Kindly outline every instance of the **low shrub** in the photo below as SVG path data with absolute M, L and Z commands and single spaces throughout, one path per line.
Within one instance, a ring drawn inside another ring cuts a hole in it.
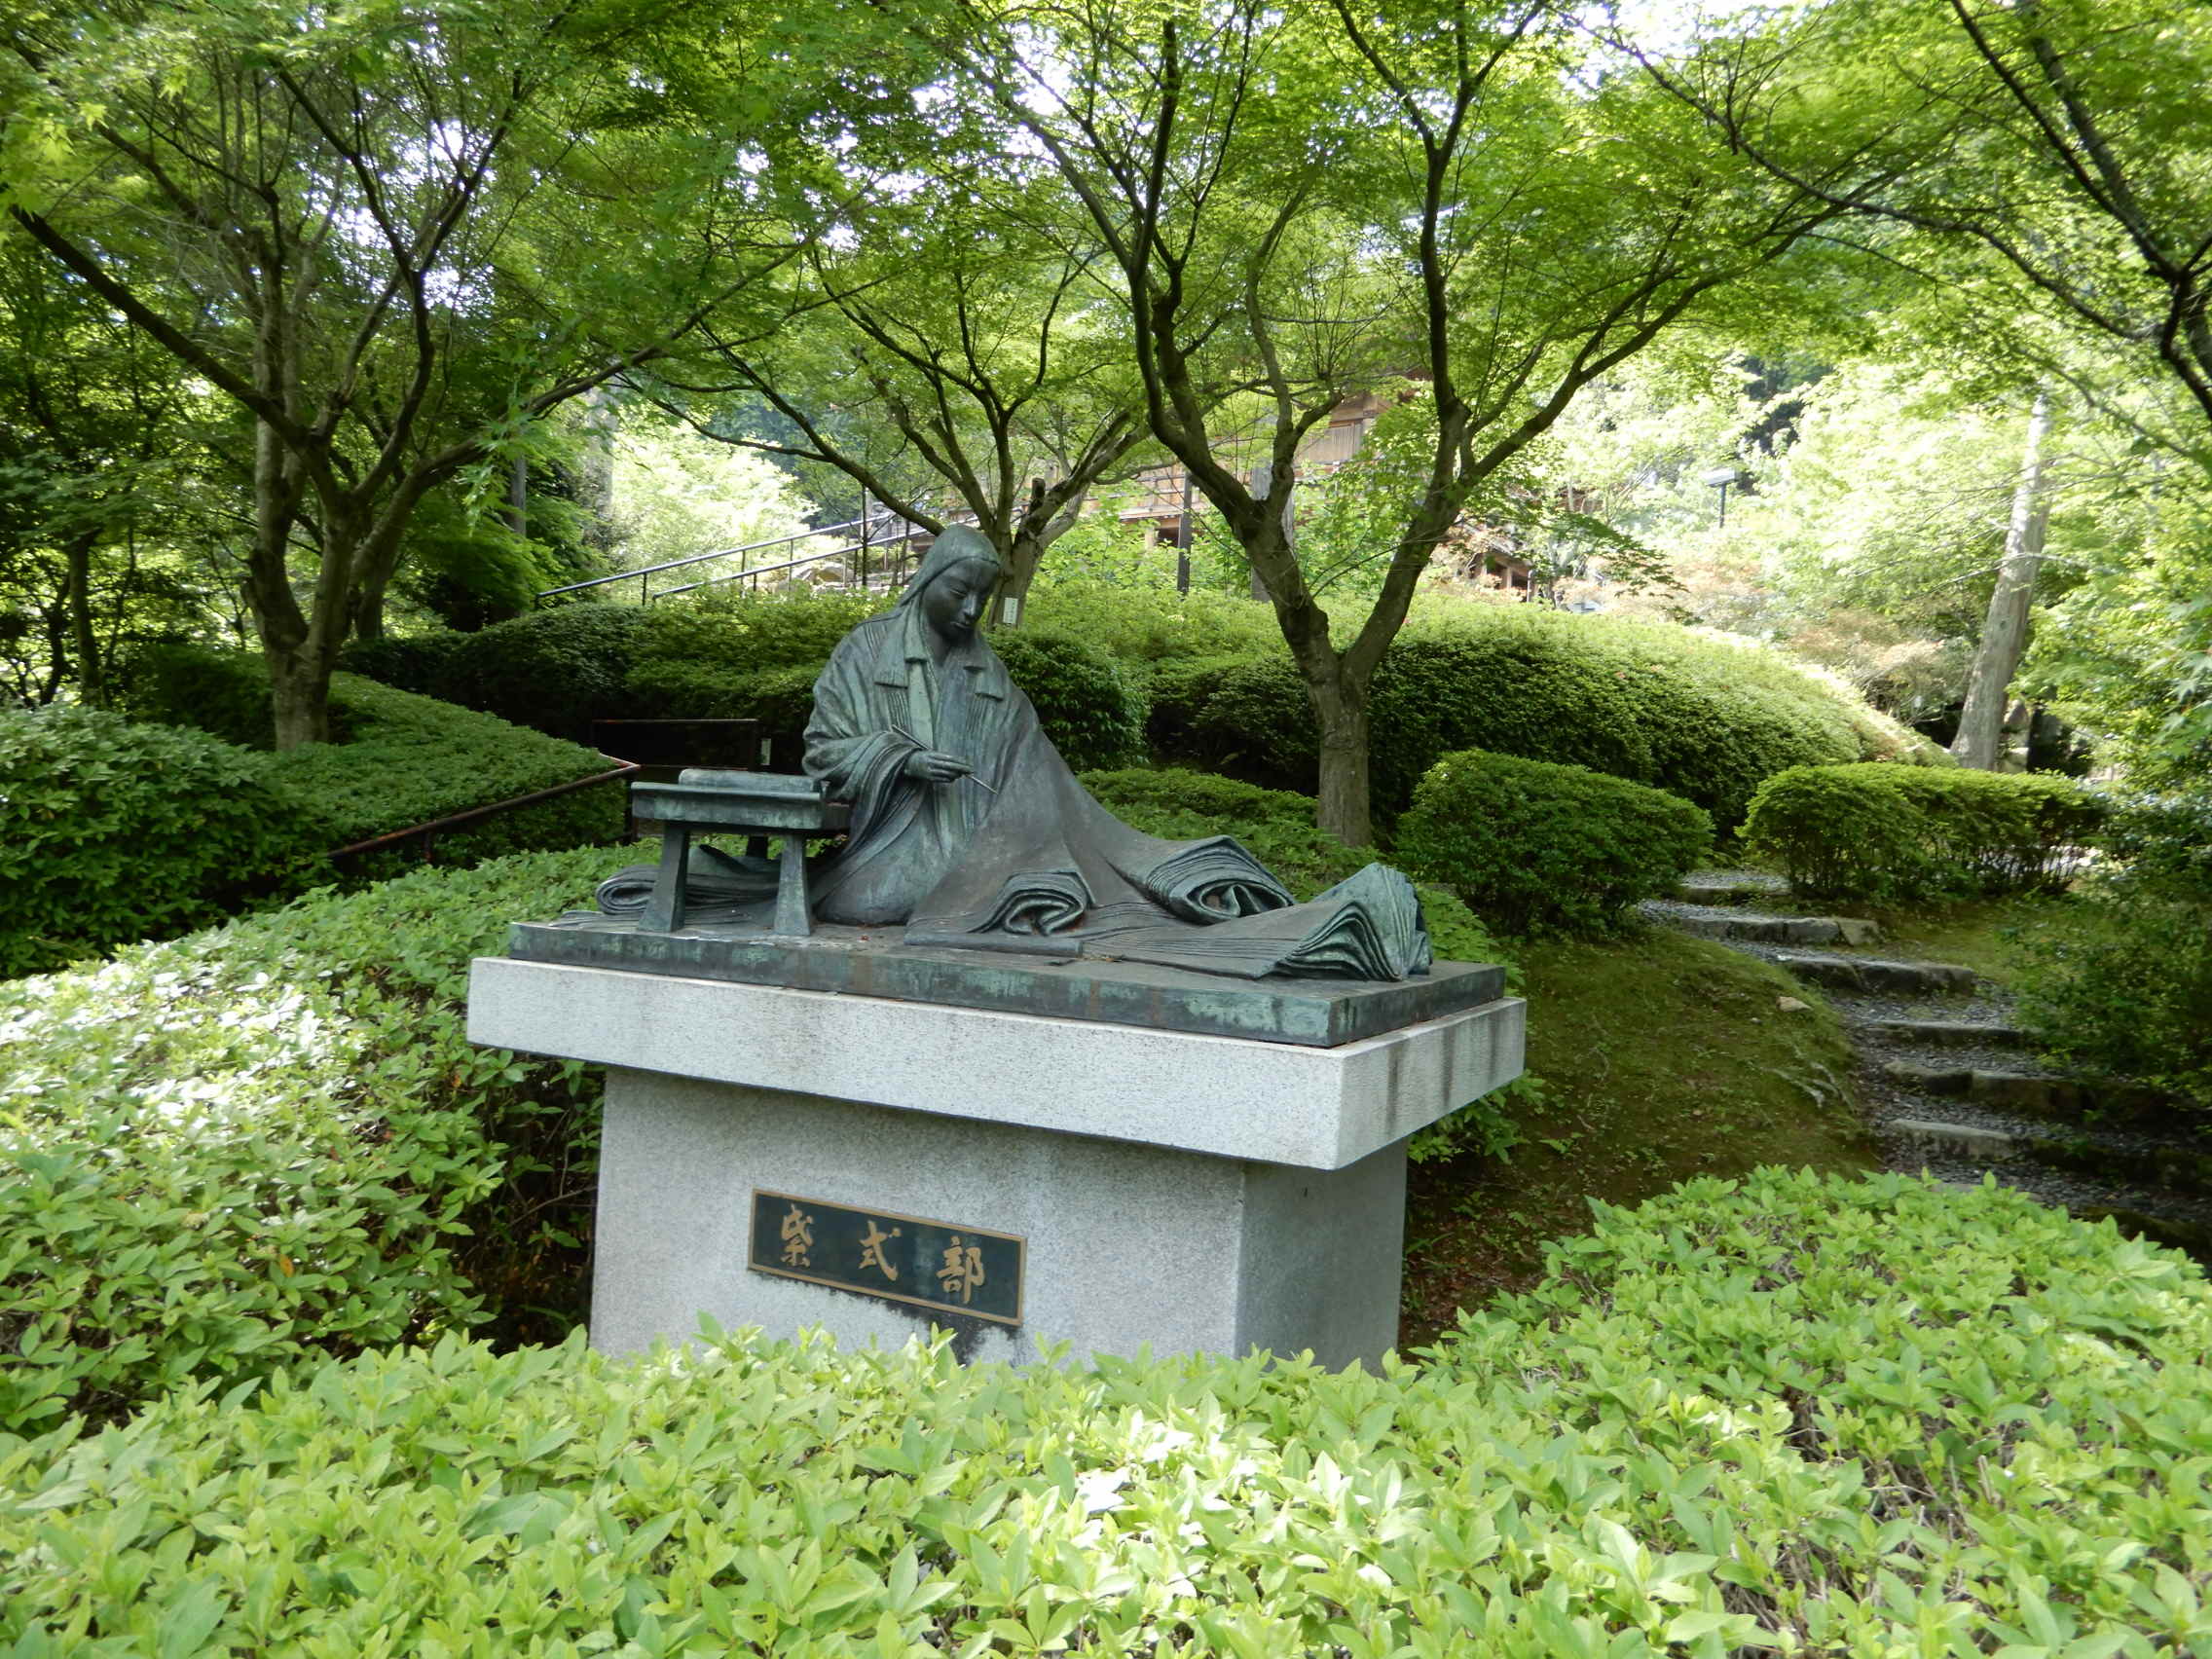
M 431 696 L 412 694 L 350 673 L 333 676 L 330 704 L 335 740 L 270 756 L 266 775 L 313 824 L 302 831 L 301 851 L 314 854 L 608 770 L 608 760 L 593 751 Z M 160 673 L 140 682 L 134 707 L 147 719 L 270 746 L 272 731 L 266 670 L 258 655 L 174 645 L 159 652 Z M 554 849 L 617 838 L 622 823 L 621 792 L 611 784 L 507 813 L 440 838 L 436 855 L 453 864 L 529 848 Z M 419 848 L 349 869 L 354 875 L 387 871 Z
M 1860 764 L 1794 768 L 1769 779 L 1754 796 L 1742 835 L 1750 853 L 1781 862 L 1795 893 L 1811 898 L 1896 902 L 1940 895 L 1983 895 L 2056 890 L 2073 875 L 2105 815 L 2104 806 L 2078 782 L 2046 775 L 2006 775 L 1968 770 Z
M 2198 1486 L 2212 1451 L 2212 1294 L 2194 1264 L 1992 1187 L 1961 1194 L 1897 1175 L 1848 1183 L 1766 1171 L 1741 1184 L 1700 1180 L 1556 1249 L 1538 1289 L 1473 1315 L 1423 1364 L 1330 1374 L 1292 1359 L 960 1367 L 944 1347 L 851 1351 L 716 1335 L 679 1361 L 612 1362 L 571 1345 L 502 1353 L 459 1339 L 276 1377 L 258 1393 L 184 1389 L 107 1434 L 55 1433 L 0 1452 L 0 1639 L 22 1655 L 68 1651 L 811 1653 L 1501 1654 L 2063 1652 L 2145 1659 L 2212 1645 L 2212 1616 L 2190 1582 L 2212 1547 Z
M 1445 755 L 1471 747 L 1525 758 L 1577 765 L 1667 790 L 1708 810 L 1723 830 L 1738 823 L 1759 782 L 1790 766 L 1881 757 L 1935 759 L 1934 748 L 1770 651 L 1656 624 L 1630 624 L 1534 609 L 1466 606 L 1408 630 L 1377 670 L 1371 701 L 1374 809 L 1386 820 L 1405 809 L 1426 770 Z M 1312 792 L 1317 786 L 1318 739 L 1303 682 L 1280 647 L 1264 651 L 1169 661 L 1155 670 L 1148 736 L 1160 756 L 1228 771 L 1269 786 Z
M 326 846 L 343 846 L 437 818 L 575 781 L 610 769 L 608 759 L 595 751 L 509 723 L 492 716 L 343 674 L 333 680 L 333 704 L 344 708 L 352 736 L 346 744 L 312 745 L 271 757 L 275 782 L 322 824 Z M 520 849 L 552 850 L 618 839 L 624 816 L 620 784 L 610 783 L 501 814 L 438 837 L 434 856 L 448 863 L 466 863 Z M 389 858 L 420 858 L 412 847 Z
M 1481 916 L 1512 933 L 1589 933 L 1609 930 L 1631 904 L 1669 890 L 1711 853 L 1712 821 L 1703 810 L 1674 795 L 1581 767 L 1528 760 L 1472 750 L 1447 756 L 1430 769 L 1398 826 L 1395 854 L 1409 871 L 1453 889 Z
M 312 878 L 322 846 L 313 816 L 280 782 L 274 760 L 196 731 L 132 721 L 101 711 L 63 706 L 41 710 L 0 710 L 0 888 L 8 897 L 0 918 L 0 977 L 44 971 L 122 942 L 190 931 L 249 904 L 298 891 Z
M 446 631 L 350 644 L 341 655 L 340 668 L 394 688 L 463 706 L 532 729 L 578 742 L 587 741 L 592 720 L 624 717 L 629 711 L 625 682 L 647 613 L 637 607 L 586 603 L 536 611 L 470 633 Z
M 2126 1081 L 2165 1098 L 2197 1126 L 2212 1126 L 2212 904 L 2192 903 L 2123 883 L 2089 896 L 2023 940 L 2015 977 L 2017 1019 L 2042 1053 L 2071 1071 L 2099 1079 Z
M 134 651 L 119 681 L 123 696 L 122 711 L 137 720 L 200 730 L 242 748 L 266 752 L 274 749 L 274 719 L 267 665 L 258 653 L 184 643 L 166 643 Z M 346 710 L 337 699 L 330 710 L 332 742 L 343 742 L 350 733 Z
M 1045 731 L 1070 766 L 1077 769 L 1115 767 L 1142 757 L 1146 703 L 1110 657 L 1068 635 L 1029 630 L 994 632 L 991 643 L 1006 665 L 1010 678 L 1029 696 Z
M 466 704 L 467 693 L 461 665 L 474 635 L 450 629 L 421 634 L 389 637 L 350 644 L 341 654 L 341 666 L 347 671 L 403 691 Z
M 472 633 L 442 632 L 350 645 L 341 666 L 398 688 L 440 698 L 554 735 L 584 742 L 595 719 L 634 718 L 751 718 L 753 682 L 775 670 L 805 668 L 808 682 L 845 632 L 885 604 L 884 596 L 800 590 L 760 596 L 715 588 L 647 606 L 581 604 L 533 613 Z
M 641 668 L 659 663 L 682 663 L 751 674 L 774 668 L 820 667 L 851 628 L 892 603 L 888 594 L 795 589 L 757 596 L 721 587 L 656 603 L 643 608 L 632 664 Z
M 344 1354 L 501 1315 L 508 1335 L 558 1335 L 574 1309 L 596 1136 L 597 1073 L 469 1045 L 462 1009 L 469 957 L 498 948 L 508 922 L 584 901 L 608 863 L 604 850 L 516 857 L 474 870 L 424 870 L 350 897 L 324 893 L 191 939 L 135 948 L 97 968 L 0 984 L 0 1431 L 22 1432 L 73 1413 L 106 1421 L 189 1378 L 228 1384 L 313 1355 Z
M 1025 621 L 1031 626 L 1072 635 L 1126 664 L 1161 664 L 1196 658 L 1278 651 L 1282 648 L 1278 625 L 1269 604 L 1199 589 L 1183 595 L 1170 586 L 1061 576 L 1054 571 L 1054 554 L 1046 561 L 1029 595 Z
M 2019 1021 L 2045 1054 L 2079 1074 L 2127 1082 L 2164 1100 L 2196 1128 L 2212 1127 L 2212 797 L 2180 797 L 2125 801 L 2112 814 L 2099 839 L 2111 861 L 2056 919 L 2046 922 L 2023 940 L 2017 981 Z
M 464 644 L 451 649 L 447 665 L 448 688 L 433 694 L 510 722 L 576 742 L 588 740 L 593 719 L 619 718 L 626 712 L 625 682 L 645 618 L 640 608 L 584 603 L 533 613 L 463 636 Z
M 2124 867 L 2129 882 L 2174 900 L 2212 904 L 2212 792 L 2192 795 L 2133 796 L 2114 802 L 2096 839 L 2101 849 Z

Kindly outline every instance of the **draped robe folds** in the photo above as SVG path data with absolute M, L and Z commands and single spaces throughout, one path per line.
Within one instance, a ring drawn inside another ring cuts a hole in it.
M 829 923 L 903 928 L 906 944 L 1128 959 L 1253 978 L 1271 975 L 1394 980 L 1428 972 L 1433 953 L 1417 896 L 1404 875 L 1378 863 L 1302 905 L 1242 845 L 1228 835 L 1178 843 L 1124 826 L 1084 789 L 1043 731 L 1030 702 L 978 633 L 954 643 L 937 663 L 921 608 L 912 603 L 860 624 L 840 643 L 817 683 L 805 748 L 805 771 L 853 809 L 845 847 L 810 866 L 813 916 Z M 696 845 L 686 879 L 687 900 L 695 921 L 734 918 L 774 892 L 773 866 Z M 599 910 L 611 916 L 642 916 L 655 867 L 638 865 L 601 885 Z M 930 750 L 969 761 L 973 776 L 943 782 L 907 776 L 907 759 Z
M 879 926 L 904 921 L 906 943 L 1125 958 L 1254 978 L 1273 973 L 1392 979 L 1427 972 L 1432 954 L 1417 900 L 1402 874 L 1377 865 L 1303 905 L 1232 836 L 1178 843 L 1145 834 L 1122 823 L 1085 791 L 1042 730 L 1032 706 L 979 635 L 968 637 L 933 665 L 920 615 L 911 607 L 861 624 L 842 642 L 818 682 L 806 742 L 806 771 L 854 807 L 848 844 L 816 878 L 814 912 L 825 921 Z M 933 749 L 971 761 L 974 778 L 941 783 L 905 775 L 909 756 Z

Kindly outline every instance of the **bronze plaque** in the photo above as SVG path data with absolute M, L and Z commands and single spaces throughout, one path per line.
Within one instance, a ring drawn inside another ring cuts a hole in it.
M 869 1210 L 757 1189 L 754 1193 L 749 1267 L 752 1271 L 845 1290 L 892 1302 L 1012 1325 L 1020 1324 L 1025 1240 L 1019 1235 L 884 1210 Z

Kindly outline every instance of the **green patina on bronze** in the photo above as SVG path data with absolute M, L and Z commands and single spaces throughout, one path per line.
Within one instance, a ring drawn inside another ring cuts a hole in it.
M 739 926 L 703 926 L 671 935 L 586 914 L 559 924 L 520 923 L 511 927 L 508 954 L 518 959 L 1100 1021 L 1313 1047 L 1335 1047 L 1494 1001 L 1505 993 L 1502 969 L 1442 961 L 1423 977 L 1394 981 L 1271 977 L 1235 978 L 1161 965 L 1070 956 L 1055 959 L 904 944 L 899 928 L 864 929 L 819 924 L 807 938 L 780 937 Z

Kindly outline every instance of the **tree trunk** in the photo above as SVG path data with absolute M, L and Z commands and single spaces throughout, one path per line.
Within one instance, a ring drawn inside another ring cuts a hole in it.
M 1053 542 L 1078 521 L 1088 493 L 1085 488 L 1053 505 L 1043 479 L 1031 479 L 1027 505 L 1017 516 L 1013 534 L 999 549 L 1002 561 L 1002 578 L 993 602 L 992 618 L 998 627 L 1019 628 L 1025 620 L 1026 599 L 1044 556 Z M 1012 615 L 1007 614 L 1012 601 Z
M 271 682 L 276 750 L 283 753 L 309 743 L 327 742 L 330 734 L 328 702 L 331 669 L 327 656 L 308 645 L 291 651 L 265 647 Z
M 1951 753 L 1965 765 L 1986 770 L 1998 769 L 2004 749 L 2003 734 L 2009 685 L 2027 646 L 2030 601 L 2042 561 L 2048 508 L 2043 486 L 2043 450 L 2050 424 L 2048 393 L 2039 390 L 2030 416 L 2020 475 L 2014 492 L 2003 559 L 1969 679 L 1968 692 Z
M 992 619 L 996 626 L 1018 629 L 1026 620 L 1026 599 L 1049 541 L 1033 535 L 1022 533 L 1016 535 L 1005 553 L 1002 579 L 993 603 Z
M 613 473 L 616 417 L 610 393 L 603 383 L 584 393 L 578 488 L 579 503 L 585 519 L 581 536 L 586 545 L 605 555 L 615 542 Z
M 516 456 L 510 463 L 507 496 L 507 516 L 509 529 L 517 538 L 527 538 L 529 525 L 528 502 L 528 461 L 523 456 Z
M 78 696 L 85 705 L 95 708 L 106 707 L 104 665 L 93 621 L 91 589 L 92 549 L 97 536 L 88 532 L 73 537 L 65 549 L 69 628 L 77 660 Z
M 1353 685 L 1340 673 L 1321 682 L 1309 679 L 1309 692 L 1320 729 L 1319 797 L 1316 817 L 1319 828 L 1355 848 L 1371 844 L 1370 727 L 1367 687 Z
M 1295 508 L 1295 478 L 1286 481 L 1281 509 L 1283 545 L 1294 552 L 1296 540 Z M 1271 461 L 1263 460 L 1253 466 L 1250 478 L 1250 490 L 1255 499 L 1268 500 L 1272 495 L 1272 466 Z M 1249 568 L 1249 598 L 1266 604 L 1271 598 L 1267 584 L 1257 565 Z
M 349 632 L 351 638 L 362 641 L 373 641 L 385 638 L 384 609 L 387 584 L 382 581 L 364 581 L 354 597 L 350 610 Z

